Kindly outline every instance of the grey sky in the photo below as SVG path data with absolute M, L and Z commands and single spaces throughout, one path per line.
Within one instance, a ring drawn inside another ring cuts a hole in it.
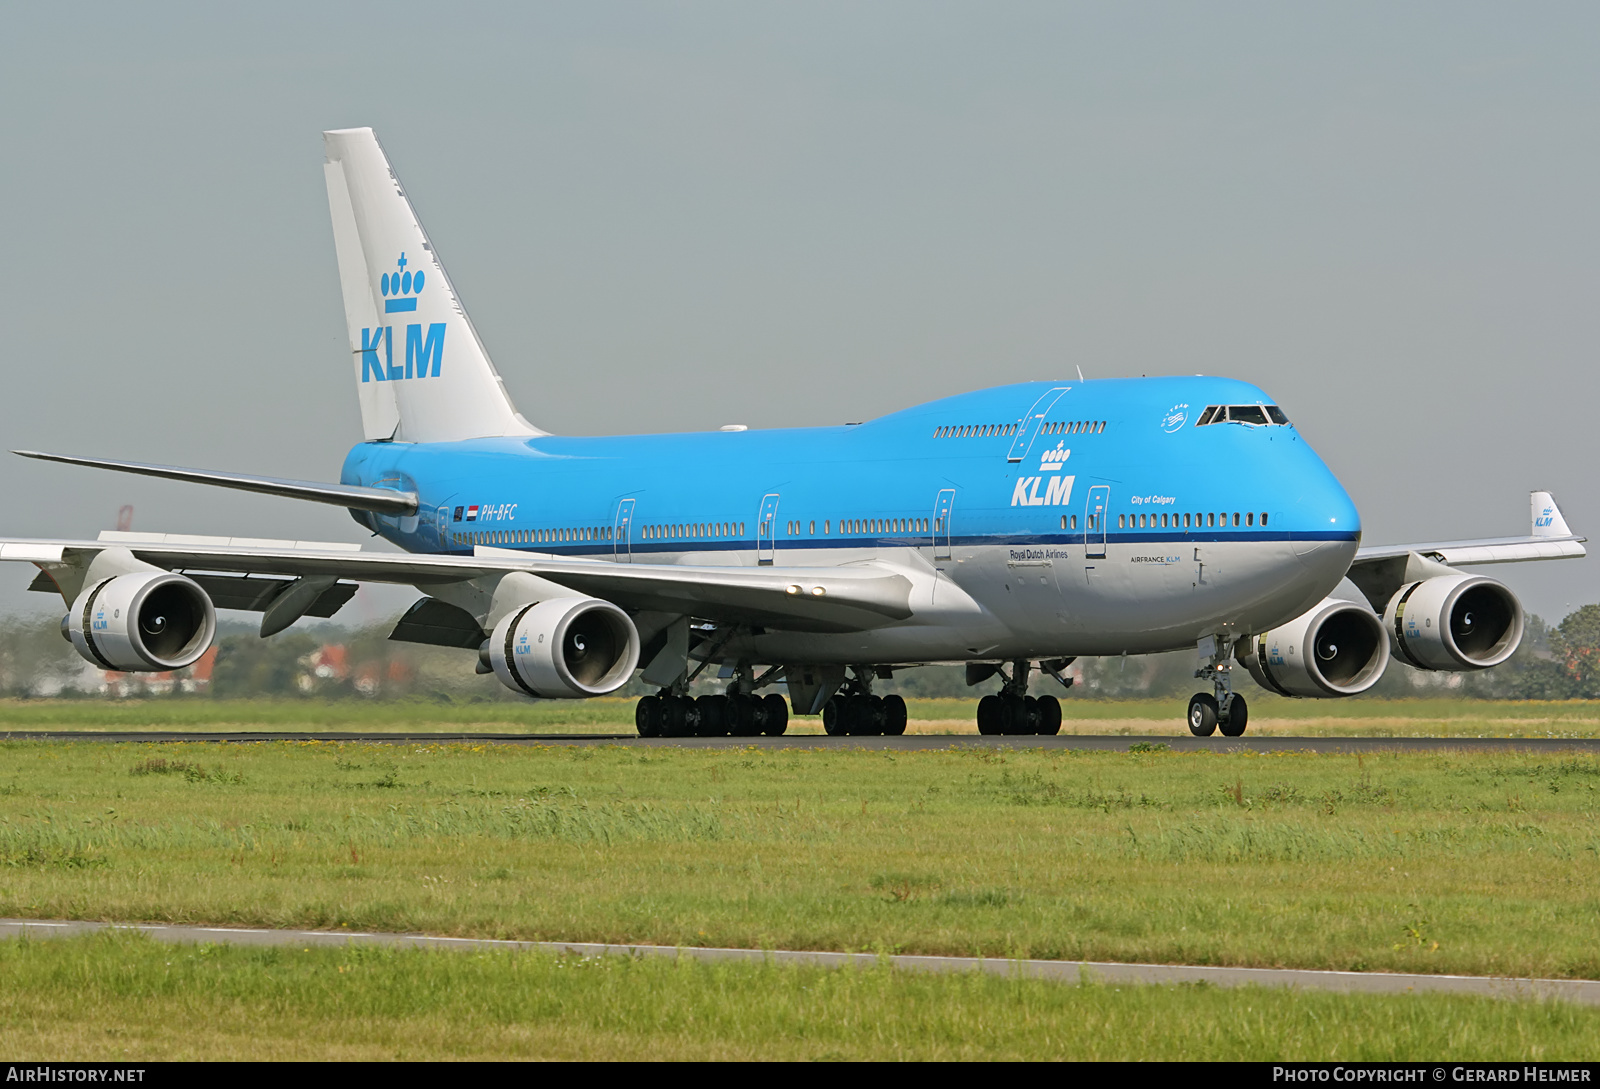
M 0 198 L 9 246 L 0 274 L 8 394 L 0 402 L 0 443 L 331 480 L 359 432 L 320 166 L 322 128 L 375 126 L 523 413 L 546 429 L 576 433 L 839 422 L 983 385 L 1038 378 L 1208 372 L 1253 380 L 1273 393 L 1361 505 L 1369 543 L 1524 532 L 1529 488 L 1551 488 L 1576 529 L 1600 536 L 1600 508 L 1591 463 L 1599 308 L 1600 8 L 1592 4 L 693 4 L 443 5 L 394 2 L 373 5 L 5 5 L 0 52 Z M 331 509 L 9 459 L 0 483 L 3 534 L 94 534 L 131 501 L 138 528 L 356 540 L 355 524 Z M 1600 597 L 1600 567 L 1590 560 L 1498 570 L 1547 619 Z M 0 582 L 0 607 L 43 606 L 20 570 Z

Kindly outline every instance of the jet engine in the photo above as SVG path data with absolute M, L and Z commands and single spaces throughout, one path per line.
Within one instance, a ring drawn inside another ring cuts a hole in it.
M 1320 698 L 1352 696 L 1368 690 L 1380 679 L 1387 663 L 1389 642 L 1382 620 L 1364 604 L 1329 597 L 1303 615 L 1278 628 L 1243 641 L 1236 654 L 1260 686 L 1284 696 Z
M 625 684 L 638 664 L 641 643 L 636 627 L 624 611 L 609 602 L 593 598 L 561 597 L 523 606 L 506 615 L 494 628 L 483 652 L 496 677 L 509 688 L 539 698 L 586 698 L 610 693 Z
M 129 672 L 177 670 L 195 663 L 212 644 L 216 629 L 216 613 L 211 599 L 195 581 L 180 575 L 161 571 L 138 572 L 112 576 L 84 588 L 62 621 L 62 632 L 83 658 L 106 669 Z
M 1406 584 L 1393 595 L 1385 609 L 1384 626 L 1391 633 L 1393 657 L 1419 669 L 1439 671 L 1464 671 L 1490 667 L 1505 661 L 1518 648 L 1524 629 L 1524 612 L 1517 597 L 1503 584 L 1489 577 L 1464 575 L 1440 576 Z

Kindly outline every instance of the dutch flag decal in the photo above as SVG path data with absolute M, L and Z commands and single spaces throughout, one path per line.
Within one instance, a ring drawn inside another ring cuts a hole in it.
M 479 508 L 476 504 L 468 507 L 466 514 L 466 521 L 475 521 L 477 517 Z

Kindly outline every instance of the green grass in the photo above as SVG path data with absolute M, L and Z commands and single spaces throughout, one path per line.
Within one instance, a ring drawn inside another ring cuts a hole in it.
M 221 700 L 180 698 L 135 700 L 0 700 L 0 730 L 129 731 L 133 730 L 331 732 L 596 733 L 634 732 L 634 701 L 625 698 L 530 703 L 496 702 L 320 700 Z M 1489 701 L 1448 699 L 1319 701 L 1285 699 L 1252 692 L 1250 735 L 1330 736 L 1600 737 L 1600 701 Z M 1185 734 L 1182 699 L 1106 701 L 1073 696 L 1064 699 L 1064 733 L 1152 735 Z M 956 699 L 908 699 L 912 732 L 975 733 L 975 701 Z M 819 717 L 792 718 L 791 733 L 822 733 Z
M 0 1053 L 33 1061 L 485 1059 L 1055 1059 L 1316 1061 L 1481 1060 L 1588 1061 L 1600 1030 L 1600 1011 L 1565 1004 L 1434 995 L 1363 996 L 1248 987 L 1073 985 L 981 975 L 934 976 L 886 969 L 845 970 L 647 959 L 558 957 L 539 953 L 463 953 L 359 947 L 298 949 L 162 945 L 134 935 L 102 935 L 79 939 L 0 942 Z
M 1597 978 L 1600 974 L 1600 825 L 1600 757 L 1575 754 L 1394 753 L 1364 756 L 1008 750 L 858 751 L 461 745 L 280 743 L 247 745 L 0 743 L 0 915 L 418 931 L 469 936 Z

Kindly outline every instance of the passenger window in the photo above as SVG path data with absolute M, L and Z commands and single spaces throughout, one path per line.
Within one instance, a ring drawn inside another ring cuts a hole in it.
M 1240 515 L 1238 512 L 1234 512 L 1232 516 L 1232 523 L 1233 527 L 1238 527 L 1240 524 Z
M 1247 512 L 1246 517 L 1246 525 L 1254 527 L 1254 512 Z
M 1184 517 L 1184 528 L 1191 528 L 1191 515 L 1185 512 Z
M 1262 512 L 1260 516 L 1260 522 L 1261 526 L 1266 527 L 1268 523 L 1268 516 L 1267 512 Z
M 1070 528 L 1074 530 L 1078 529 L 1077 524 L 1077 516 L 1073 514 L 1070 518 Z
M 1123 514 L 1119 514 L 1118 519 L 1118 528 L 1120 529 L 1125 528 L 1125 517 Z

